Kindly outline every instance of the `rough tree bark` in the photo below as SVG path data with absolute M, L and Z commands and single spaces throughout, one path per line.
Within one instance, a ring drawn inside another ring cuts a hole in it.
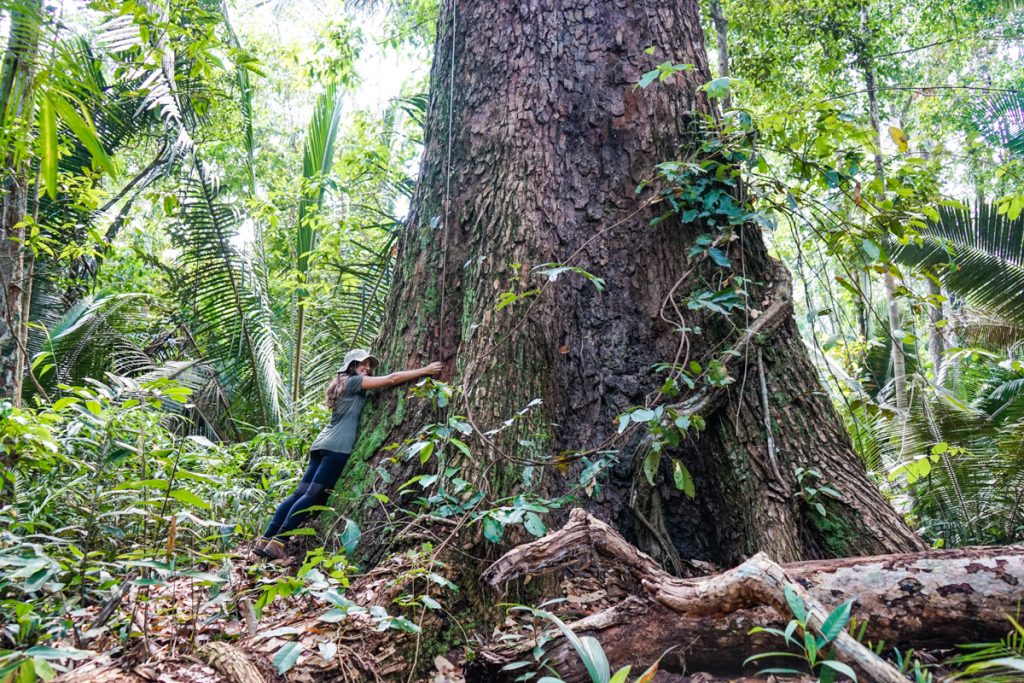
M 643 4 L 599 1 L 492 3 L 442 2 L 420 179 L 401 244 L 387 323 L 377 351 L 394 368 L 440 359 L 466 394 L 450 410 L 470 417 L 477 431 L 473 464 L 462 471 L 494 497 L 517 490 L 523 461 L 601 447 L 615 432 L 615 417 L 631 406 L 645 405 L 662 380 L 651 367 L 674 358 L 680 334 L 658 317 L 660 304 L 689 267 L 686 253 L 705 226 L 668 221 L 651 228 L 649 220 L 663 211 L 636 189 L 658 163 L 693 151 L 697 126 L 712 111 L 699 86 L 710 78 L 696 1 L 659 0 Z M 743 326 L 769 307 L 781 312 L 736 358 L 725 356 L 736 382 L 713 401 L 700 402 L 708 429 L 677 453 L 694 475 L 697 495 L 693 502 L 667 485 L 647 486 L 636 463 L 640 436 L 614 443 L 620 461 L 601 492 L 585 504 L 663 562 L 681 556 L 731 565 L 760 550 L 782 560 L 913 550 L 921 545 L 869 480 L 809 360 L 790 313 L 788 275 L 768 256 L 756 227 L 744 226 L 728 251 L 751 283 L 749 310 L 728 320 L 692 314 L 686 322 L 703 327 L 703 336 L 691 335 L 691 357 L 704 363 L 737 343 Z M 373 467 L 394 453 L 378 449 L 412 435 L 439 416 L 401 395 L 380 398 L 363 418 L 362 436 L 344 490 L 346 498 L 376 486 L 396 500 L 395 489 L 419 463 L 395 465 L 390 488 L 376 480 Z M 843 497 L 824 520 L 801 506 L 794 469 L 815 467 Z M 568 274 L 549 284 L 530 271 L 544 263 L 569 263 L 607 280 L 602 294 L 586 279 Z M 543 468 L 532 489 L 553 496 L 576 486 L 578 469 Z M 641 91 L 633 86 L 643 73 L 662 61 L 693 64 L 693 70 Z M 544 403 L 492 438 L 480 438 L 536 398 Z M 498 293 L 540 291 L 497 311 Z M 372 559 L 382 553 L 379 533 L 364 546 Z M 675 289 L 680 299 L 700 283 L 694 277 Z M 379 509 L 364 512 L 370 524 L 385 518 Z

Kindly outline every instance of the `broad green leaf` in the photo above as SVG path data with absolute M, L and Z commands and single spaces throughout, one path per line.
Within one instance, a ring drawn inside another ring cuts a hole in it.
M 56 112 L 72 132 L 92 156 L 93 162 L 112 176 L 117 176 L 117 168 L 105 149 L 93 125 L 80 115 L 73 105 L 63 98 L 61 94 L 51 91 L 48 96 Z
M 203 509 L 210 509 L 211 505 L 192 492 L 185 489 L 174 489 L 168 494 L 173 498 L 181 502 Z
M 487 515 L 482 518 L 483 534 L 486 539 L 493 543 L 498 543 L 501 541 L 503 534 L 503 525 L 490 515 Z
M 719 266 L 729 268 L 733 265 L 730 260 L 722 250 L 717 247 L 713 247 L 707 251 L 711 259 Z
M 35 675 L 46 683 L 48 683 L 54 679 L 57 674 L 50 663 L 46 660 L 40 657 L 35 657 L 31 660 Z
M 863 238 L 861 244 L 861 249 L 868 257 L 870 261 L 876 261 L 880 259 L 881 255 L 881 249 L 872 239 Z
M 858 681 L 857 675 L 851 667 L 844 663 L 833 660 L 823 660 L 820 664 L 850 678 L 854 682 Z
M 35 646 L 25 650 L 24 654 L 29 657 L 39 657 L 49 660 L 69 659 L 78 660 L 85 659 L 94 655 L 94 652 L 70 647 L 56 648 L 45 646 Z
M 852 606 L 852 601 L 847 601 L 836 608 L 830 613 L 822 625 L 820 632 L 827 642 L 833 641 L 844 629 L 849 620 Z
M 274 656 L 272 661 L 279 675 L 283 675 L 294 667 L 302 651 L 301 643 L 295 642 L 289 642 L 282 647 Z
M 626 683 L 631 668 L 632 667 L 628 665 L 621 668 L 609 679 L 609 683 Z
M 1006 668 L 1018 671 L 1024 672 L 1024 658 L 1016 657 L 1003 657 L 982 662 L 972 665 L 971 669 L 1000 668 Z
M 51 200 L 56 199 L 57 189 L 58 149 L 58 138 L 56 118 L 56 113 L 48 93 L 41 98 L 39 117 L 40 172 L 47 194 Z
M 598 640 L 592 636 L 582 636 L 578 638 L 578 646 L 575 642 L 577 652 L 594 681 L 608 681 L 610 677 L 610 667 L 603 648 Z
M 633 422 L 647 422 L 655 419 L 656 415 L 655 410 L 645 409 L 638 409 L 630 412 L 630 417 Z
M 354 520 L 347 519 L 342 535 L 341 540 L 347 554 L 350 556 L 354 554 L 361 535 L 360 529 Z
M 637 85 L 641 88 L 646 88 L 658 78 L 660 71 L 656 69 L 644 73 L 638 81 Z
M 705 91 L 710 98 L 722 98 L 728 95 L 731 89 L 732 83 L 734 79 L 727 77 L 719 77 L 701 86 L 701 89 Z
M 643 461 L 643 471 L 648 481 L 652 485 L 654 485 L 656 476 L 660 463 L 661 454 L 658 450 L 652 450 L 648 452 Z
M 534 512 L 527 512 L 525 515 L 523 524 L 527 531 L 533 535 L 539 537 L 544 535 L 547 531 L 546 527 L 539 515 Z
M 63 397 L 54 402 L 51 409 L 58 412 L 69 406 L 74 405 L 80 402 L 80 399 L 73 397 Z
M 695 487 L 690 473 L 686 467 L 677 459 L 673 459 L 673 477 L 676 488 L 682 491 L 692 500 L 695 496 Z
M 791 584 L 784 585 L 784 594 L 788 605 L 791 611 L 801 625 L 806 625 L 807 621 L 807 611 L 804 601 L 796 592 Z

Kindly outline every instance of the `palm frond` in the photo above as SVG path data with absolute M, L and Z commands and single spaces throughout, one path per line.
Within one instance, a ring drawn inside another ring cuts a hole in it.
M 279 422 L 284 395 L 282 379 L 277 369 L 276 356 L 278 345 L 266 293 L 260 287 L 247 262 L 232 244 L 241 215 L 222 195 L 216 174 L 204 164 L 196 162 L 181 192 L 178 217 L 172 228 L 172 238 L 182 250 L 181 260 L 183 271 L 176 285 L 184 307 L 183 315 L 190 320 L 190 326 L 202 354 L 216 364 L 223 381 L 236 387 L 236 397 L 254 396 L 263 424 Z
M 322 207 L 326 187 L 325 180 L 330 172 L 342 111 L 342 100 L 340 92 L 335 84 L 329 84 L 318 99 L 308 127 L 303 150 L 303 174 L 304 188 L 299 204 L 296 249 L 299 273 L 304 274 L 308 272 L 310 254 L 316 245 L 317 233 L 312 220 Z
M 307 130 L 303 154 L 303 187 L 298 209 L 298 222 L 296 233 L 297 272 L 302 283 L 306 282 L 309 272 L 310 257 L 318 239 L 317 219 L 323 205 L 327 178 L 331 170 L 342 110 L 341 92 L 332 82 L 318 99 Z M 307 291 L 301 287 L 297 293 L 297 309 L 292 367 L 292 402 L 297 403 L 301 393 L 303 363 L 302 358 L 305 334 L 305 320 Z
M 80 384 L 88 377 L 101 377 L 115 366 L 115 360 L 120 354 L 134 350 L 133 340 L 144 337 L 148 323 L 144 308 L 149 300 L 149 295 L 138 293 L 118 293 L 84 297 L 73 305 L 50 326 L 34 358 L 37 377 L 51 389 L 60 384 Z
M 1005 320 L 997 315 L 968 307 L 962 307 L 951 316 L 950 325 L 964 342 L 996 349 L 1007 349 L 1020 345 L 1024 340 L 1024 328 Z
M 959 296 L 969 305 L 987 314 L 993 315 L 1024 329 L 1024 217 L 1012 220 L 998 213 L 995 206 L 983 202 L 972 211 L 940 206 L 938 221 L 931 222 L 928 228 L 922 232 L 920 242 L 897 246 L 892 249 L 892 258 L 903 265 L 937 274 L 945 288 Z
M 253 126 L 253 109 L 252 102 L 253 90 L 249 77 L 249 71 L 247 66 L 236 59 L 234 71 L 235 81 L 239 91 L 239 106 L 243 122 L 243 144 L 246 154 L 246 170 L 249 194 L 254 195 L 256 191 L 255 152 L 255 142 Z M 222 0 L 220 9 L 229 40 L 237 52 L 242 53 L 241 43 L 231 24 L 226 0 Z
M 975 124 L 979 132 L 991 143 L 1006 148 L 1014 157 L 1024 157 L 1024 93 L 1017 91 L 1006 91 L 984 98 L 975 109 Z
M 309 357 L 303 368 L 304 386 L 316 389 L 302 394 L 297 406 L 300 411 L 321 400 L 320 390 L 334 375 L 346 351 L 353 347 L 369 348 L 377 336 L 383 322 L 393 273 L 394 249 L 398 235 L 397 229 L 373 236 L 380 242 L 352 240 L 353 252 L 329 265 L 336 274 L 337 279 L 323 310 L 317 309 L 315 318 L 319 321 L 310 340 L 310 347 L 317 350 Z
M 1003 401 L 992 400 L 992 388 L 1001 386 L 998 379 L 1007 375 L 994 361 L 985 356 L 971 362 L 962 374 L 965 387 L 974 387 L 981 401 L 964 401 L 945 387 L 931 385 L 918 376 L 910 378 L 910 409 L 904 414 L 886 411 L 865 398 L 843 412 L 860 427 L 853 435 L 856 447 L 869 455 L 868 467 L 884 467 L 891 477 L 907 481 L 903 489 L 910 493 L 906 505 L 919 521 L 926 536 L 955 545 L 1010 542 L 1019 538 L 1022 528 L 1018 520 L 1024 486 L 1024 420 L 1012 422 L 998 414 L 1000 405 L 1005 407 L 1013 386 L 1004 387 Z

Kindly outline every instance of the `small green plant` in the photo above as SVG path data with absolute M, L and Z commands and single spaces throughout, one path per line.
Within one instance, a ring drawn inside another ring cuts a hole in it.
M 812 673 L 817 673 L 820 683 L 833 683 L 840 674 L 856 682 L 858 677 L 850 666 L 833 658 L 831 644 L 845 629 L 850 619 L 852 602 L 845 602 L 833 610 L 824 621 L 820 629 L 813 629 L 809 623 L 810 611 L 802 598 L 790 583 L 784 587 L 785 598 L 793 617 L 784 630 L 767 627 L 754 627 L 749 633 L 767 633 L 781 637 L 793 651 L 776 651 L 759 653 L 746 659 L 743 665 L 765 659 L 787 658 L 801 660 Z M 757 672 L 761 674 L 801 675 L 806 672 L 793 668 L 770 668 Z
M 934 679 L 933 675 L 915 654 L 913 649 L 902 651 L 897 648 L 892 648 L 890 658 L 902 674 L 912 677 L 914 683 L 933 683 Z M 880 640 L 876 642 L 867 639 L 867 631 L 869 623 L 869 618 L 859 619 L 851 617 L 847 630 L 857 641 L 865 645 L 878 657 L 882 657 L 885 650 L 885 640 Z
M 590 678 L 591 683 L 628 683 L 632 667 L 627 665 L 612 673 L 607 657 L 599 641 L 590 635 L 579 636 L 571 628 L 555 615 L 545 610 L 522 605 L 511 606 L 510 611 L 524 612 L 535 618 L 550 622 L 573 647 Z M 528 668 L 532 669 L 518 676 L 515 681 L 530 681 L 542 671 L 547 670 L 555 673 L 543 648 L 554 638 L 549 629 L 538 629 L 534 624 L 524 626 L 535 635 L 537 643 L 532 652 L 535 660 L 514 662 L 505 666 L 503 670 L 510 671 Z M 639 676 L 632 683 L 648 683 L 653 680 L 660 663 L 660 658 Z M 537 683 L 564 683 L 558 676 L 544 675 L 537 679 Z
M 664 406 L 657 406 L 653 408 L 634 408 L 619 416 L 618 433 L 624 433 L 631 423 L 643 424 L 651 438 L 650 447 L 643 459 L 642 465 L 643 472 L 649 483 L 653 486 L 660 467 L 661 458 L 666 448 L 678 448 L 692 429 L 698 432 L 703 430 L 707 424 L 701 416 L 682 414 L 675 410 Z M 679 459 L 672 457 L 671 462 L 673 482 L 677 489 L 682 491 L 691 499 L 695 497 L 696 491 L 691 473 Z
M 933 683 L 934 679 L 932 673 L 925 668 L 918 658 L 914 657 L 914 650 L 909 650 L 905 653 L 894 647 L 893 654 L 896 664 L 900 672 L 905 675 L 910 675 L 913 679 L 913 683 Z
M 841 494 L 833 488 L 820 483 L 822 478 L 821 472 L 814 468 L 806 469 L 802 467 L 797 467 L 794 472 L 799 490 L 797 494 L 804 503 L 823 517 L 827 517 L 826 499 L 841 500 Z
M 950 659 L 945 663 L 957 667 L 964 667 L 962 672 L 954 676 L 952 680 L 963 681 L 985 681 L 985 683 L 1013 683 L 1024 679 L 1024 627 L 1019 623 L 1019 613 L 1017 618 L 1005 614 L 1012 627 L 1005 637 L 996 642 L 968 644 L 960 646 L 965 652 Z

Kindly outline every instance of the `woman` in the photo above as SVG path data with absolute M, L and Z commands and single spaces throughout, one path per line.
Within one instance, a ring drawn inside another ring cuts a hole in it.
M 257 554 L 270 559 L 282 559 L 287 557 L 281 536 L 299 527 L 307 519 L 309 507 L 326 503 L 329 490 L 335 485 L 351 453 L 356 437 L 360 415 L 366 399 L 366 391 L 408 383 L 422 377 L 437 375 L 442 369 L 441 362 L 434 362 L 422 368 L 398 372 L 380 377 L 372 377 L 372 371 L 379 361 L 367 351 L 356 349 L 347 353 L 340 370 L 326 390 L 326 402 L 332 413 L 329 423 L 320 433 L 310 447 L 310 462 L 296 490 L 279 505 L 270 523 L 254 548 Z

